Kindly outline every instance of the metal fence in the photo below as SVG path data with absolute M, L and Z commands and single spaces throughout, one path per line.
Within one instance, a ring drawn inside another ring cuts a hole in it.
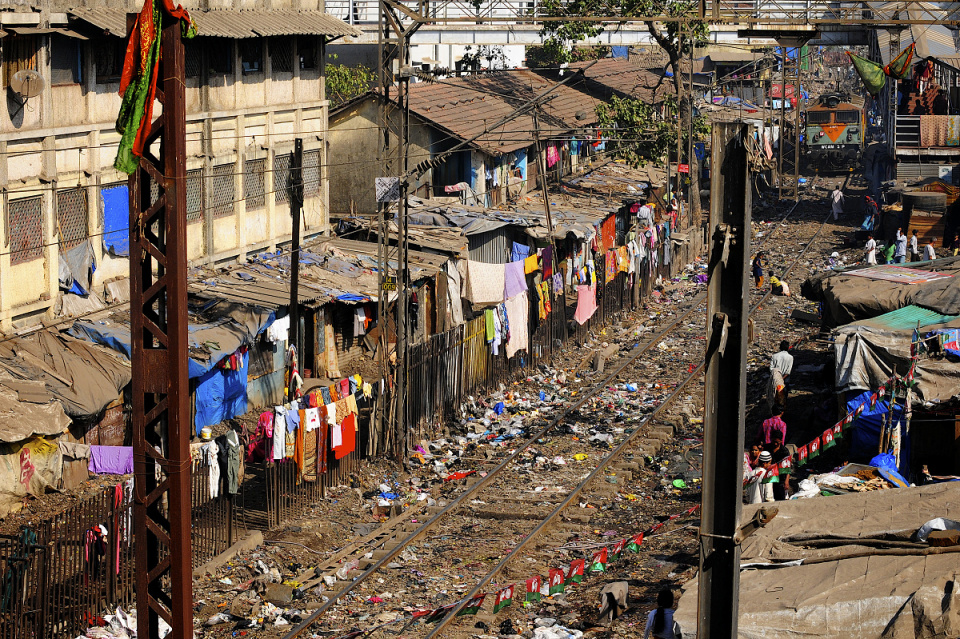
M 0 639 L 70 639 L 84 633 L 104 611 L 120 607 L 128 610 L 135 602 L 135 544 L 133 522 L 132 480 L 102 490 L 49 517 L 22 529 L 16 535 L 0 535 Z M 231 544 L 234 527 L 232 499 L 228 496 L 211 497 L 208 468 L 196 462 L 193 467 L 192 485 L 193 565 L 198 566 L 222 552 Z

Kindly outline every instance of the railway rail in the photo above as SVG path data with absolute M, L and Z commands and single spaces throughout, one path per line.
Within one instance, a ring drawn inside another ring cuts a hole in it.
M 326 601 L 285 635 L 284 639 L 302 637 L 348 594 L 381 571 L 413 545 L 424 540 L 440 526 L 459 531 L 457 546 L 470 551 L 485 548 L 498 559 L 497 564 L 479 579 L 468 593 L 460 597 L 441 620 L 430 628 L 425 638 L 437 637 L 457 618 L 457 614 L 511 563 L 530 549 L 577 499 L 588 490 L 629 451 L 636 449 L 655 423 L 703 372 L 702 343 L 688 355 L 689 372 L 655 408 L 623 433 L 621 439 L 573 488 L 563 492 L 542 492 L 534 494 L 532 499 L 507 497 L 514 494 L 522 495 L 529 484 L 525 470 L 518 462 L 540 455 L 541 442 L 560 425 L 575 420 L 587 403 L 624 373 L 644 364 L 643 356 L 674 334 L 690 317 L 705 310 L 706 292 L 694 296 L 678 314 L 668 320 L 649 338 L 629 351 L 609 374 L 599 382 L 581 391 L 580 398 L 566 406 L 560 413 L 505 456 L 496 460 L 483 477 L 476 480 L 445 506 L 428 509 L 429 516 L 422 524 L 412 518 L 420 509 L 412 509 L 388 522 L 378 530 L 331 557 L 316 571 L 317 577 L 308 586 L 327 580 L 353 556 L 361 573 L 351 577 L 342 570 L 333 585 L 340 589 L 325 591 Z M 519 522 L 537 521 L 531 528 L 514 532 L 519 539 L 508 551 L 494 549 L 489 530 L 471 525 L 477 518 L 497 521 L 498 527 L 514 527 Z M 788 276 L 820 236 L 829 218 L 829 214 L 781 275 Z M 564 442 L 556 443 L 567 456 L 590 449 L 585 442 Z M 441 555 L 444 566 L 463 562 L 456 548 L 446 547 Z M 778 222 L 776 228 L 765 236 L 756 248 L 764 247 L 798 206 L 798 201 Z M 751 315 L 763 305 L 771 294 L 769 290 L 751 306 Z M 538 477 L 539 484 L 551 484 L 544 470 Z M 566 518 L 590 521 L 588 517 L 568 513 Z M 622 474 L 635 466 L 629 464 L 618 469 Z M 424 561 L 417 566 L 422 570 L 430 570 Z M 507 506 L 497 512 L 497 504 Z M 843 181 L 844 189 L 850 176 Z

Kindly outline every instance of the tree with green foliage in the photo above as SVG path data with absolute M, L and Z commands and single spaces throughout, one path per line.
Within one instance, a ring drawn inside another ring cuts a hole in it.
M 543 0 L 543 10 L 548 15 L 570 19 L 546 23 L 541 32 L 544 37 L 544 47 L 560 60 L 569 60 L 574 43 L 599 36 L 606 27 L 606 23 L 578 21 L 576 16 L 610 17 L 610 25 L 623 19 L 651 17 L 644 22 L 651 37 L 667 55 L 675 99 L 667 101 L 663 120 L 658 120 L 653 108 L 639 100 L 615 98 L 599 109 L 602 125 L 605 118 L 608 125 L 616 127 L 610 132 L 616 155 L 635 165 L 646 160 L 659 160 L 676 141 L 675 127 L 679 126 L 684 135 L 704 135 L 708 130 L 704 121 L 694 122 L 692 99 L 684 84 L 681 61 L 699 44 L 707 42 L 708 24 L 696 19 L 699 4 L 698 0 Z M 699 223 L 700 209 L 698 164 L 695 157 L 690 157 L 691 222 Z M 654 17 L 671 18 L 667 21 L 657 21 Z M 684 148 L 689 144 L 688 136 Z
M 368 91 L 376 82 L 376 74 L 367 66 L 360 64 L 352 67 L 341 64 L 327 64 L 325 84 L 327 98 L 334 108 Z M 331 55 L 331 59 L 336 59 L 336 55 Z

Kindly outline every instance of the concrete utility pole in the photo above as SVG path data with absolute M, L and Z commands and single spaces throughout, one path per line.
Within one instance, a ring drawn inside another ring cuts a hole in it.
M 171 636 L 179 639 L 193 637 L 191 542 L 191 469 L 189 447 L 190 426 L 188 368 L 186 172 L 184 56 L 180 21 L 161 10 L 162 20 L 159 99 L 163 106 L 159 122 L 154 124 L 145 149 L 159 139 L 159 162 L 155 162 L 146 152 L 128 182 L 130 194 L 130 246 L 132 402 L 134 465 L 134 527 L 136 543 L 136 597 L 138 636 L 144 639 L 158 639 L 160 618 L 172 627 Z M 155 201 L 151 194 L 151 179 L 157 183 L 159 193 Z
M 698 630 L 700 639 L 731 639 L 737 637 L 740 547 L 736 537 L 741 511 L 742 489 L 742 454 L 744 443 L 744 411 L 746 403 L 746 358 L 749 309 L 749 282 L 747 275 L 750 253 L 751 197 L 747 151 L 748 127 L 740 123 L 715 123 L 713 130 L 711 167 L 713 174 L 710 217 L 711 238 L 709 268 L 704 416 L 704 444 Z
M 299 326 L 300 319 L 299 304 L 300 221 L 302 209 L 304 192 L 302 176 L 303 156 L 303 143 L 301 138 L 297 138 L 292 156 L 289 176 L 288 192 L 292 221 L 291 266 L 291 276 L 289 313 L 290 323 L 289 344 L 295 347 L 297 356 L 303 368 Z M 295 396 L 295 391 L 291 380 L 288 389 L 288 399 L 293 400 Z

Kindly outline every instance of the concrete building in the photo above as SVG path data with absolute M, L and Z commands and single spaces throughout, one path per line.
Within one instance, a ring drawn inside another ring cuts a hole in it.
M 0 239 L 0 331 L 7 331 L 124 300 L 125 286 L 104 287 L 128 276 L 126 245 L 128 214 L 126 176 L 112 168 L 120 136 L 113 128 L 121 100 L 118 92 L 128 13 L 140 10 L 136 3 L 109 2 L 104 6 L 66 9 L 48 4 L 6 4 L 0 15 L 2 67 L 0 79 L 7 90 L 7 108 L 0 111 L 0 185 L 3 189 Z M 325 184 L 327 112 L 324 84 L 325 47 L 332 39 L 359 34 L 359 30 L 323 12 L 323 0 L 267 3 L 275 8 L 253 8 L 254 2 L 228 1 L 213 9 L 192 10 L 200 35 L 186 44 L 187 120 L 187 205 L 189 257 L 195 264 L 241 260 L 249 253 L 275 247 L 290 240 L 291 220 L 285 187 L 295 138 L 304 139 L 304 233 L 307 237 L 328 232 L 327 193 Z M 63 295 L 65 255 L 71 250 L 85 251 L 94 273 L 72 273 L 77 282 L 83 282 L 90 296 Z M 10 88 L 19 72 L 37 71 L 42 85 L 38 95 L 26 97 Z

